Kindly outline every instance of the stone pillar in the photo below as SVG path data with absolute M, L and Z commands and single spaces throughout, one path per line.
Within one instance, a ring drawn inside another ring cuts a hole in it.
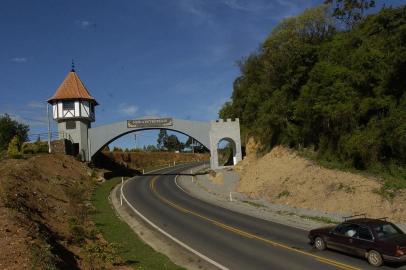
M 222 139 L 226 139 L 233 143 L 233 161 L 235 166 L 242 159 L 242 155 L 240 133 L 240 129 L 239 120 L 238 118 L 233 121 L 230 119 L 225 120 L 227 121 L 221 120 L 211 121 L 210 126 L 211 124 L 210 135 L 210 147 L 211 157 L 210 159 L 211 169 L 219 169 L 218 158 L 218 144 Z

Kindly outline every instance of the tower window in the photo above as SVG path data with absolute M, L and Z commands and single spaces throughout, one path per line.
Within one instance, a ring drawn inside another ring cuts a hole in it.
M 63 104 L 63 110 L 74 110 L 75 106 L 75 105 L 74 101 L 64 101 Z
M 71 129 L 76 129 L 76 122 L 74 121 L 67 121 L 66 124 L 66 130 Z

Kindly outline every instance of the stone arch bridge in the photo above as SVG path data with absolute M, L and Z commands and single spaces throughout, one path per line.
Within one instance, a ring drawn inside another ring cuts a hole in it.
M 233 161 L 234 165 L 238 162 L 242 160 L 239 119 L 231 120 L 231 119 L 206 122 L 185 120 L 172 118 L 158 118 L 154 119 L 139 119 L 122 121 L 111 124 L 94 127 L 87 130 L 87 134 L 88 140 L 87 145 L 82 143 L 81 149 L 89 162 L 92 157 L 107 145 L 113 141 L 127 134 L 138 131 L 153 129 L 165 129 L 179 132 L 191 137 L 206 147 L 210 150 L 210 164 L 212 169 L 219 169 L 218 156 L 218 146 L 220 141 L 224 139 L 231 143 L 233 150 Z

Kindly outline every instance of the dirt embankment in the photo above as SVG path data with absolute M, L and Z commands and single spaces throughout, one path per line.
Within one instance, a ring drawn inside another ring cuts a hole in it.
M 380 179 L 362 176 L 357 174 L 323 168 L 314 163 L 299 156 L 294 151 L 280 146 L 275 148 L 263 157 L 257 158 L 255 153 L 256 145 L 252 138 L 247 145 L 247 157 L 236 167 L 242 176 L 236 190 L 255 198 L 263 197 L 273 203 L 284 204 L 300 208 L 315 209 L 331 213 L 354 214 L 364 213 L 372 217 L 387 217 L 397 222 L 406 223 L 406 191 L 399 191 L 393 199 L 389 200 L 376 193 L 382 186 Z
M 114 248 L 104 241 L 88 217 L 89 210 L 91 212 L 90 198 L 92 190 L 96 181 L 96 175 L 84 164 L 69 156 L 61 155 L 43 155 L 19 160 L 2 160 L 0 167 L 0 269 L 100 269 L 102 265 L 107 268 L 112 268 L 112 264 L 116 259 L 114 255 Z
M 194 153 L 185 153 L 163 152 L 146 152 L 142 151 L 138 152 L 123 152 L 115 151 L 113 152 L 103 152 L 103 154 L 117 162 L 122 164 L 126 164 L 129 168 L 134 169 L 139 169 L 165 165 L 171 164 L 175 161 L 177 163 L 195 162 L 204 161 L 208 161 L 210 158 L 209 154 Z

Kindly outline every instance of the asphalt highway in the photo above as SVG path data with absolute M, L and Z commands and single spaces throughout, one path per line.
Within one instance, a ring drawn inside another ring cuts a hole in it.
M 309 245 L 306 231 L 241 214 L 198 200 L 182 190 L 175 182 L 176 174 L 192 167 L 191 165 L 184 165 L 158 171 L 151 175 L 137 176 L 127 181 L 123 187 L 123 193 L 127 202 L 147 219 L 158 227 L 195 251 L 214 261 L 224 269 L 274 269 L 278 270 L 289 269 L 307 269 L 312 270 L 323 269 L 342 269 L 346 270 L 373 269 L 364 259 L 350 256 L 332 251 L 316 251 Z M 385 265 L 382 269 L 395 269 Z

